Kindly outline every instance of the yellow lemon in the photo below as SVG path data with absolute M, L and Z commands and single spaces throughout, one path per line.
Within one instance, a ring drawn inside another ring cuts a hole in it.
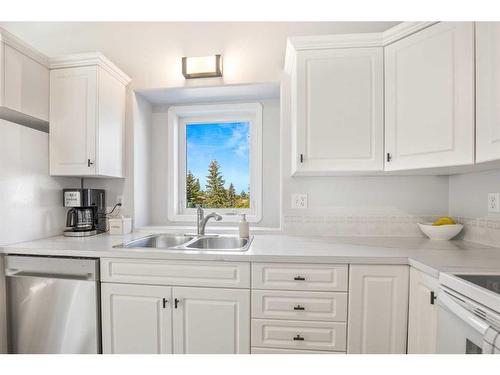
M 456 224 L 452 217 L 439 217 L 433 224 L 434 226 L 447 225 L 451 225 Z

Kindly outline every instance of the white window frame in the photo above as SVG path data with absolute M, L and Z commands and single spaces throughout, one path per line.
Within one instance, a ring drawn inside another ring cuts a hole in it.
M 240 218 L 238 214 L 245 213 L 249 222 L 256 223 L 262 221 L 262 105 L 258 103 L 229 103 L 225 104 L 193 105 L 171 106 L 168 111 L 168 219 L 173 222 L 196 222 L 196 208 L 186 208 L 185 196 L 186 184 L 186 138 L 185 134 L 186 124 L 198 123 L 243 122 L 250 122 L 250 209 L 229 208 L 206 209 L 210 212 L 216 211 L 222 215 L 224 222 L 238 222 Z

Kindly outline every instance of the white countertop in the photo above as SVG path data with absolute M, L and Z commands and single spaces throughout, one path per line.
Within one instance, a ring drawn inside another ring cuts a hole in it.
M 150 234 L 146 232 L 137 232 L 123 236 L 114 236 L 105 234 L 84 238 L 75 238 L 59 236 L 40 240 L 14 244 L 0 249 L 2 253 L 59 256 L 91 257 L 95 258 L 110 257 L 157 259 L 247 261 L 326 263 L 376 264 L 409 264 L 437 278 L 440 272 L 459 270 L 500 271 L 500 248 L 457 240 L 453 241 L 435 241 L 424 238 L 390 237 L 305 237 L 282 235 L 255 235 L 249 251 L 243 252 L 176 251 L 150 248 L 145 249 L 113 248 L 113 246 Z

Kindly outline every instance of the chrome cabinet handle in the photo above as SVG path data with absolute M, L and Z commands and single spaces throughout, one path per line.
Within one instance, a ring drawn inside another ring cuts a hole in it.
M 305 278 L 301 276 L 295 276 L 294 279 L 296 281 L 305 281 Z
M 297 341 L 304 341 L 304 337 L 303 337 L 298 334 L 292 338 L 294 339 L 292 340 Z
M 296 306 L 295 305 L 293 309 L 297 311 L 301 311 L 305 310 L 304 306 L 303 308 L 300 304 Z

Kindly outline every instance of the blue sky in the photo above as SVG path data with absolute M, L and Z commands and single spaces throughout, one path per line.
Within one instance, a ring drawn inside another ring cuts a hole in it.
M 206 177 L 211 160 L 215 159 L 219 162 L 224 179 L 226 189 L 232 181 L 237 193 L 243 191 L 248 192 L 249 186 L 249 156 L 250 126 L 248 122 L 232 122 L 230 123 L 186 124 L 186 131 L 187 155 L 186 159 L 188 169 L 200 180 L 201 188 L 205 191 Z

